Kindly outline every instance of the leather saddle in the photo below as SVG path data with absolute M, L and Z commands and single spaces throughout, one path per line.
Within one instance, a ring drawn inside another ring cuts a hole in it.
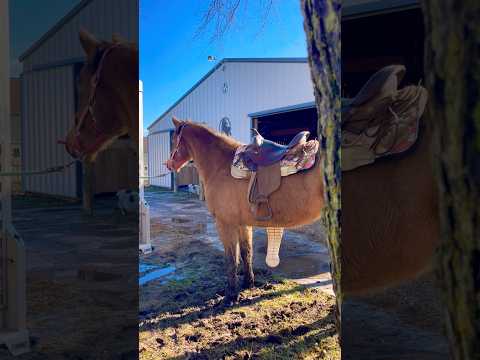
M 282 176 L 287 176 L 312 167 L 315 161 L 315 155 L 318 151 L 319 144 L 317 140 L 306 141 L 311 132 L 305 131 L 300 132 L 290 141 L 288 145 L 283 145 L 266 139 L 259 134 L 257 130 L 251 129 L 255 133 L 252 143 L 241 147 L 237 151 L 232 166 L 232 175 L 236 178 L 245 178 L 249 177 L 248 198 L 251 210 L 257 221 L 266 221 L 271 219 L 273 215 L 272 210 L 268 201 L 270 195 L 280 187 Z
M 268 166 L 281 161 L 288 153 L 293 154 L 304 144 L 305 144 L 310 133 L 309 131 L 301 131 L 292 139 L 288 145 L 282 145 L 264 138 L 256 129 L 251 129 L 255 134 L 252 143 L 246 148 L 242 154 L 242 158 L 245 164 L 251 171 L 255 171 L 260 166 Z
M 353 99 L 342 99 L 342 170 L 346 171 L 355 169 L 361 166 L 373 163 L 377 158 L 400 153 L 406 151 L 417 141 L 419 121 L 424 111 L 428 96 L 426 90 L 422 86 L 409 85 L 399 89 L 399 85 L 406 73 L 406 68 L 402 65 L 389 65 L 374 73 Z

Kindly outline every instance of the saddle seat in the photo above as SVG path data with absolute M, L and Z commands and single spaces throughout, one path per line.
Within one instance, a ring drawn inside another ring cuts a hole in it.
M 256 129 L 252 129 L 255 133 L 252 144 L 246 147 L 242 156 L 248 167 L 253 170 L 259 166 L 267 166 L 279 161 L 289 153 L 294 153 L 301 145 L 305 144 L 309 135 L 309 131 L 301 131 L 292 139 L 288 145 L 282 145 L 266 139 L 260 135 Z

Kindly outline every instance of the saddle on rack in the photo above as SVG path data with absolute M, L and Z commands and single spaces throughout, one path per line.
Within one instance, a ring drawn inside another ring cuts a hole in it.
M 377 158 L 400 153 L 406 151 L 416 142 L 418 135 L 419 121 L 424 111 L 428 97 L 426 90 L 421 86 L 410 85 L 398 90 L 398 87 L 406 72 L 406 68 L 402 65 L 390 65 L 379 70 L 369 79 L 353 99 L 342 99 L 342 171 L 352 170 L 361 166 L 373 163 Z
M 268 202 L 269 196 L 280 187 L 282 177 L 294 174 L 302 170 L 306 170 L 312 167 L 315 162 L 315 156 L 318 151 L 319 145 L 317 140 L 306 141 L 309 135 L 309 131 L 303 131 L 299 133 L 292 139 L 288 145 L 282 145 L 266 139 L 261 136 L 254 128 L 255 134 L 252 143 L 247 145 L 240 146 L 236 151 L 231 168 L 231 172 L 232 176 L 238 179 L 245 179 L 249 178 L 248 199 L 251 206 L 251 210 L 258 221 L 266 221 L 272 218 L 273 214 Z

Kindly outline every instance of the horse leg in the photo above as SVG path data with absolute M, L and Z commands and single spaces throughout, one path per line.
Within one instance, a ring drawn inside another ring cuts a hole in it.
M 224 246 L 225 256 L 225 262 L 227 273 L 227 282 L 225 290 L 225 296 L 224 301 L 225 305 L 230 306 L 238 301 L 239 293 L 237 282 L 237 272 L 239 260 L 238 251 L 239 231 L 237 226 L 234 226 L 217 221 L 217 229 L 220 238 Z
M 244 276 L 242 286 L 243 289 L 252 288 L 254 285 L 254 276 L 252 263 L 253 261 L 253 255 L 252 232 L 252 227 L 248 226 L 240 227 L 239 234 L 240 251 L 243 264 L 243 270 Z

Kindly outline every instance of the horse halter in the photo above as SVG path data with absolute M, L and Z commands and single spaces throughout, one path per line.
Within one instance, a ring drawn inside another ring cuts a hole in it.
M 169 159 L 164 163 L 169 170 L 172 171 L 173 167 L 171 169 L 171 165 L 173 162 L 174 157 L 179 150 L 183 132 L 184 128 L 188 125 L 186 124 L 182 124 L 177 131 L 178 131 L 177 140 L 173 150 L 171 154 Z
M 113 49 L 119 47 L 120 44 L 115 43 L 107 47 L 106 47 L 101 56 L 94 74 L 90 80 L 90 91 L 87 105 L 80 114 L 79 119 L 75 126 L 75 134 L 74 141 L 72 145 L 72 150 L 77 153 L 80 158 L 82 158 L 92 150 L 98 147 L 103 141 L 103 137 L 99 136 L 97 140 L 90 146 L 82 152 L 81 150 L 80 131 L 86 119 L 89 115 L 91 116 L 94 129 L 97 130 L 95 125 L 96 121 L 94 109 L 96 98 L 96 93 L 100 79 L 104 64 L 106 58 Z M 57 143 L 65 143 L 65 141 L 60 141 Z

